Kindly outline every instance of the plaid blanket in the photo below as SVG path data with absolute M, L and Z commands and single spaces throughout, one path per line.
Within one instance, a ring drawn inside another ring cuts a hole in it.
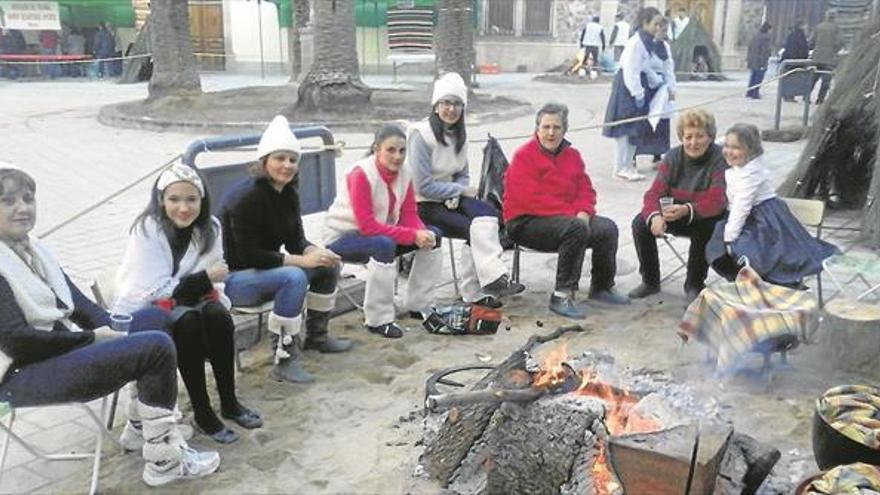
M 819 478 L 812 481 L 802 493 L 809 495 L 829 494 L 838 495 L 866 495 L 880 492 L 880 468 L 865 463 L 857 463 L 835 467 L 824 474 Z
M 880 451 L 880 389 L 865 385 L 844 385 L 835 387 L 827 391 L 817 399 L 817 411 L 831 426 L 845 436 L 861 444 Z
M 717 371 L 726 371 L 734 368 L 741 357 L 749 352 L 769 352 L 797 346 L 799 333 L 804 333 L 817 317 L 815 299 L 808 293 L 771 284 L 764 282 L 754 270 L 747 266 L 739 272 L 735 283 L 724 283 L 717 286 L 704 289 L 688 307 L 679 326 L 678 334 L 685 340 L 694 339 L 709 346 L 717 355 Z

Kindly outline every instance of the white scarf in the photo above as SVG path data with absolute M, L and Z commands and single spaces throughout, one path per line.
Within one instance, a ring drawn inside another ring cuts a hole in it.
M 117 296 L 113 308 L 114 312 L 130 313 L 150 305 L 154 300 L 171 296 L 181 279 L 187 275 L 205 270 L 217 262 L 223 261 L 222 239 L 218 220 L 212 217 L 212 223 L 217 232 L 213 248 L 203 255 L 199 253 L 201 246 L 196 244 L 195 233 L 179 263 L 178 272 L 172 275 L 173 263 L 173 255 L 166 235 L 157 222 L 151 218 L 146 219 L 143 228 L 138 226 L 130 236 L 122 263 L 117 272 L 116 285 Z M 218 283 L 213 285 L 220 293 L 221 303 L 228 308 L 232 305 L 223 292 L 224 284 Z
M 39 330 L 51 331 L 55 323 L 60 320 L 70 331 L 82 331 L 79 327 L 68 320 L 69 315 L 74 311 L 72 296 L 64 274 L 59 263 L 44 244 L 33 236 L 28 236 L 33 265 L 45 278 L 40 276 L 12 249 L 5 242 L 0 242 L 0 273 L 9 284 L 28 324 Z M 65 305 L 66 309 L 58 308 L 56 298 Z

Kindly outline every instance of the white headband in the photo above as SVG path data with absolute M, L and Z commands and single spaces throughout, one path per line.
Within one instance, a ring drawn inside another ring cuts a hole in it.
M 156 187 L 157 191 L 163 191 L 170 185 L 177 182 L 186 182 L 195 186 L 199 191 L 201 196 L 205 197 L 205 191 L 203 183 L 201 179 L 194 169 L 186 165 L 180 163 L 176 163 L 160 174 Z

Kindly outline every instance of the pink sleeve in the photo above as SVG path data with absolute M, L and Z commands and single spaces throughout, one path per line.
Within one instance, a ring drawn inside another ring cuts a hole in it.
M 415 229 L 391 225 L 376 220 L 373 209 L 371 186 L 364 171 L 359 168 L 352 171 L 347 178 L 347 186 L 354 216 L 359 230 L 362 235 L 369 236 L 384 235 L 392 238 L 397 244 L 410 245 L 415 243 Z M 411 196 L 411 186 L 408 191 Z M 384 183 L 379 187 L 386 187 Z
M 413 231 L 425 229 L 425 226 L 418 214 L 417 205 L 415 198 L 412 183 L 407 188 L 403 202 L 401 206 L 400 218 L 398 223 L 400 227 L 411 229 Z M 415 232 L 413 232 L 413 241 L 415 238 Z

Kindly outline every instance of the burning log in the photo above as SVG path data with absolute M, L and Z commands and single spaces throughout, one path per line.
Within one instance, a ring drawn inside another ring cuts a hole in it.
M 447 486 L 453 473 L 458 467 L 476 441 L 483 433 L 500 402 L 481 402 L 456 409 L 457 413 L 448 415 L 437 435 L 436 441 L 429 444 L 422 456 L 421 463 L 429 474 L 441 482 L 442 486 Z M 474 385 L 473 390 L 481 390 L 489 388 L 509 388 L 510 378 L 524 372 L 526 358 L 529 352 L 539 345 L 556 339 L 568 332 L 583 332 L 584 328 L 578 325 L 561 327 L 546 336 L 534 335 L 521 347 L 496 368 Z
M 718 493 L 726 495 L 742 494 L 746 495 L 755 493 L 770 473 L 773 467 L 781 457 L 780 450 L 762 443 L 747 435 L 734 432 L 722 463 L 718 481 Z

